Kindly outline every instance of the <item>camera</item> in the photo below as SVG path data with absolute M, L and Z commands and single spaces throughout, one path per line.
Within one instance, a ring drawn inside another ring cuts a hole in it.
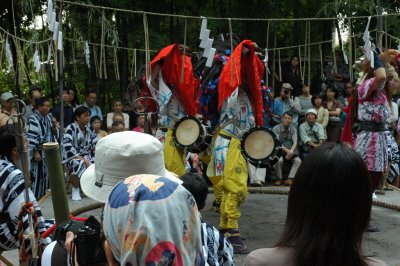
M 69 231 L 73 232 L 75 236 L 73 243 L 76 249 L 71 251 L 72 256 L 76 256 L 79 265 L 91 265 L 102 262 L 107 262 L 102 243 L 100 232 L 100 223 L 91 215 L 86 222 L 76 221 L 67 221 L 57 226 L 54 236 L 54 239 L 57 240 L 65 241 L 66 237 L 66 233 Z

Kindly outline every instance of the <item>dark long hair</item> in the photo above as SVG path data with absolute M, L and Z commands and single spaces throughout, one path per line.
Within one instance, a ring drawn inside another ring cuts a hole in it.
M 365 164 L 362 159 L 356 152 L 342 144 L 327 143 L 320 147 L 304 160 L 298 170 L 289 194 L 287 217 L 283 233 L 276 246 L 281 247 L 290 247 L 294 249 L 294 265 L 305 266 L 322 265 L 326 266 L 347 265 L 367 265 L 361 253 L 361 246 L 363 233 L 369 222 L 372 201 L 371 194 L 371 183 L 369 174 Z

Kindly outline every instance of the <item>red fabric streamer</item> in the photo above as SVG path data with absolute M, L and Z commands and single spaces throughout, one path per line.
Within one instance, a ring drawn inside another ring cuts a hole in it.
M 249 93 L 250 99 L 253 107 L 253 111 L 255 118 L 256 126 L 263 126 L 263 120 L 262 113 L 263 105 L 261 89 L 261 79 L 264 72 L 264 65 L 255 53 L 255 44 L 250 40 L 243 40 L 236 48 L 221 72 L 220 79 L 218 86 L 218 110 L 220 111 L 223 103 L 226 98 L 230 97 L 233 91 L 238 87 L 245 86 L 245 88 Z M 248 54 L 242 56 L 242 50 L 244 46 L 250 50 Z M 233 74 L 231 73 L 231 69 L 233 70 Z
M 196 115 L 195 100 L 195 88 L 196 82 L 193 74 L 193 70 L 190 56 L 181 54 L 180 45 L 174 44 L 166 47 L 161 50 L 158 54 L 150 63 L 152 70 L 156 64 L 160 64 L 163 78 L 166 83 L 173 93 L 181 103 L 183 105 L 185 112 L 189 115 Z M 184 56 L 184 68 L 183 79 L 181 82 L 182 68 L 182 56 Z
M 344 125 L 344 127 L 341 133 L 340 139 L 342 142 L 346 142 L 352 144 L 353 144 L 352 123 L 351 125 L 351 109 L 353 98 L 354 97 L 349 97 L 348 100 L 348 104 L 344 110 L 343 111 L 347 113 L 346 119 Z

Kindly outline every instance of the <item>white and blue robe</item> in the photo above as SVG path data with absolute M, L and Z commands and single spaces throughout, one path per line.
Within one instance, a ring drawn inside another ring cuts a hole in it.
M 83 173 L 86 169 L 86 167 L 83 160 L 78 159 L 78 155 L 87 160 L 91 163 L 94 163 L 95 148 L 98 138 L 96 134 L 92 131 L 91 131 L 87 125 L 85 126 L 86 134 L 81 130 L 76 122 L 74 122 L 67 127 L 63 137 L 62 154 L 63 163 L 66 164 L 71 174 L 78 176 L 80 178 Z
M 51 120 L 49 115 L 43 116 L 37 111 L 35 110 L 33 114 L 30 116 L 27 127 L 27 139 L 29 148 L 30 168 L 31 173 L 33 178 L 31 188 L 36 198 L 39 199 L 44 195 L 49 186 L 49 182 L 47 173 L 47 169 L 45 161 L 45 154 L 42 148 L 42 144 L 51 141 Z M 34 156 L 35 151 L 38 151 L 41 157 L 41 161 L 39 162 L 35 161 Z

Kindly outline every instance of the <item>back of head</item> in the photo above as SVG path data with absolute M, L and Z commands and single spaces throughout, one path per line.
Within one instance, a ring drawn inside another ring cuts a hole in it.
M 13 132 L 14 128 L 12 125 L 7 125 L 9 126 L 4 126 L 0 127 L 0 157 L 5 157 L 11 160 L 11 155 L 12 151 L 16 146 L 16 140 L 12 132 Z
M 363 260 L 361 254 L 361 243 L 363 233 L 369 222 L 372 201 L 371 194 L 371 185 L 368 171 L 361 157 L 354 151 L 341 144 L 337 145 L 328 143 L 322 146 L 304 160 L 297 172 L 294 183 L 290 190 L 286 222 L 284 232 L 277 245 L 294 247 L 296 256 L 297 265 L 363 265 Z
M 114 257 L 119 261 L 120 265 L 162 265 L 181 265 L 195 265 L 204 260 L 202 253 L 200 225 L 200 218 L 195 201 L 192 196 L 185 188 L 166 178 L 155 175 L 137 175 L 129 177 L 117 185 L 111 193 L 104 210 L 104 219 L 103 223 L 104 233 L 111 247 Z
M 198 205 L 199 210 L 203 209 L 205 206 L 208 193 L 208 188 L 207 183 L 204 179 L 203 177 L 198 174 L 194 173 L 187 173 L 181 177 L 182 182 L 183 180 L 182 186 L 184 187 L 192 194 L 196 201 L 197 207 Z

